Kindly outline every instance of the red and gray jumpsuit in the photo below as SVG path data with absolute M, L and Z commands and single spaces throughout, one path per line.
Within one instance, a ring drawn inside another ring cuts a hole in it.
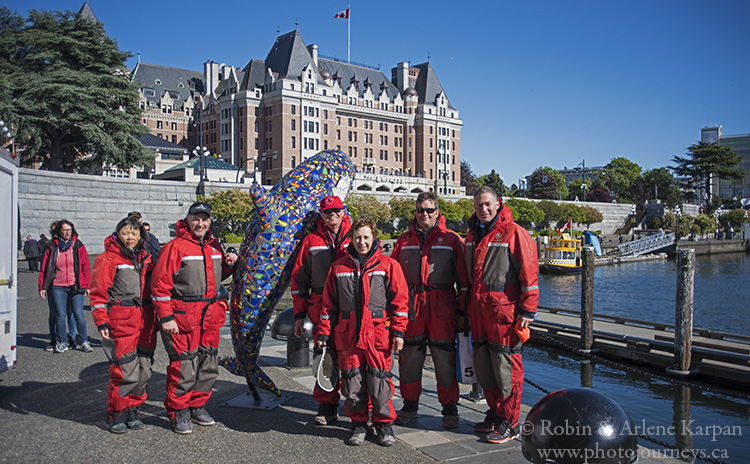
M 445 219 L 439 215 L 435 225 L 426 235 L 413 220 L 409 231 L 398 238 L 391 256 L 400 263 L 409 287 L 409 322 L 406 330 L 404 347 L 399 356 L 400 392 L 405 400 L 418 402 L 422 389 L 422 371 L 428 344 L 434 362 L 439 402 L 443 405 L 458 403 L 459 392 L 455 369 L 455 328 L 457 313 L 464 311 L 467 283 L 463 241 L 458 235 L 445 227 Z
M 350 242 L 349 234 L 351 222 L 348 216 L 344 216 L 341 223 L 339 233 L 335 236 L 330 232 L 321 218 L 318 219 L 315 231 L 304 238 L 300 245 L 300 250 L 294 265 L 291 276 L 291 291 L 293 298 L 295 320 L 302 319 L 307 315 L 314 326 L 313 331 L 313 341 L 318 339 L 323 289 L 332 263 L 346 254 L 346 248 Z M 321 404 L 338 404 L 340 396 L 337 388 L 330 392 L 324 392 L 316 383 L 313 392 L 314 399 Z
M 511 211 L 503 203 L 494 221 L 485 226 L 481 225 L 475 215 L 469 219 L 465 248 L 466 265 L 471 287 L 468 314 L 470 318 L 474 351 L 474 368 L 488 405 L 496 414 L 498 420 L 508 420 L 513 428 L 518 425 L 524 374 L 521 353 L 521 344 L 515 332 L 514 323 L 520 316 L 533 318 L 537 310 L 539 296 L 537 247 L 527 231 L 514 222 Z
M 155 311 L 150 299 L 148 284 L 153 265 L 150 254 L 144 250 L 134 257 L 127 257 L 114 237 L 110 236 L 105 239 L 105 252 L 97 257 L 94 264 L 90 299 L 93 320 L 99 330 L 109 329 L 111 339 L 102 339 L 102 345 L 110 364 L 109 371 L 110 380 L 107 397 L 108 411 L 112 414 L 141 405 L 147 399 L 147 386 L 152 373 L 151 369 L 156 341 Z
M 176 223 L 176 238 L 165 245 L 162 249 L 152 277 L 152 297 L 160 323 L 175 320 L 180 332 L 172 335 L 162 332 L 162 338 L 170 360 L 167 373 L 165 406 L 169 417 L 173 417 L 175 411 L 203 406 L 209 399 L 213 385 L 218 375 L 218 350 L 221 328 L 225 321 L 225 312 L 228 308 L 226 301 L 216 299 L 222 279 L 230 274 L 232 269 L 224 264 L 224 255 L 220 245 L 209 231 L 202 242 L 193 234 L 184 219 Z
M 401 267 L 396 261 L 382 254 L 377 240 L 363 265 L 360 262 L 352 244 L 348 247 L 346 256 L 335 261 L 328 275 L 323 294 L 319 340 L 327 341 L 332 338 L 342 376 L 342 393 L 345 399 L 345 411 L 353 423 L 366 423 L 368 419 L 368 404 L 372 403 L 372 423 L 391 423 L 397 417 L 391 401 L 394 391 L 390 370 L 393 337 L 403 338 L 408 320 L 408 291 Z

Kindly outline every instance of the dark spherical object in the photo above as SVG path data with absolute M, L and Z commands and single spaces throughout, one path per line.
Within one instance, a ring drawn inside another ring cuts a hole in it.
M 536 464 L 575 464 L 587 462 L 593 464 L 631 464 L 638 460 L 638 450 L 636 429 L 627 413 L 613 400 L 607 396 L 592 389 L 584 388 L 570 388 L 550 393 L 537 402 L 529 412 L 522 426 L 522 453 L 526 459 Z

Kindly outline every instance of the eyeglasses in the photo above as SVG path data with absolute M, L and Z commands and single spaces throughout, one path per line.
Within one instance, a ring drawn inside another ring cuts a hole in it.
M 417 207 L 416 210 L 417 213 L 422 214 L 422 213 L 433 214 L 436 210 L 437 212 L 437 208 L 425 208 Z
M 328 215 L 333 214 L 341 214 L 343 210 L 341 209 L 330 209 L 323 211 L 323 213 Z
M 144 226 L 144 230 L 147 232 L 150 232 L 151 229 L 149 228 L 145 228 Z

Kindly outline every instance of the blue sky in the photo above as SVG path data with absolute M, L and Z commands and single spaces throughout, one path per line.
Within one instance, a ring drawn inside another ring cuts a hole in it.
M 319 45 L 320 54 L 347 59 L 347 20 L 334 19 L 334 14 L 351 4 L 351 60 L 377 66 L 390 78 L 390 69 L 403 60 L 417 65 L 430 59 L 451 103 L 463 118 L 462 156 L 479 176 L 495 169 L 509 185 L 541 166 L 572 168 L 585 160 L 586 166 L 601 166 L 618 156 L 626 157 L 647 170 L 669 165 L 672 156 L 684 154 L 686 147 L 698 141 L 702 126 L 722 124 L 726 135 L 750 132 L 750 0 L 665 0 L 593 1 L 535 0 L 455 2 L 442 1 L 316 1 L 256 2 L 227 0 L 213 4 L 209 13 L 204 2 L 91 0 L 89 5 L 122 50 L 141 54 L 141 61 L 200 71 L 207 60 L 244 67 L 250 59 L 264 59 L 276 37 L 278 27 L 282 34 L 294 29 L 296 20 L 305 43 Z M 30 10 L 80 10 L 82 0 L 13 0 L 2 4 L 24 15 Z

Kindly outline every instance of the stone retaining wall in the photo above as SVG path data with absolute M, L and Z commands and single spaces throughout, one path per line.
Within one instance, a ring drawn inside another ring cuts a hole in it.
M 154 180 L 108 178 L 96 176 L 27 169 L 21 168 L 19 172 L 19 183 L 20 229 L 23 241 L 29 234 L 36 238 L 42 233 L 49 235 L 50 224 L 54 221 L 65 218 L 74 223 L 81 239 L 91 254 L 102 253 L 104 238 L 113 232 L 116 223 L 131 211 L 139 211 L 146 222 L 151 224 L 154 235 L 164 244 L 174 236 L 174 226 L 177 220 L 184 217 L 190 204 L 195 201 L 196 183 Z M 611 233 L 623 224 L 630 211 L 630 204 L 584 203 L 601 211 L 605 221 L 591 225 L 591 230 L 600 230 L 606 234 Z M 222 190 L 239 188 L 248 191 L 250 185 L 229 183 L 210 182 L 206 184 L 207 195 Z M 393 194 L 386 197 L 379 191 L 376 197 L 386 204 Z M 415 199 L 414 193 L 397 196 Z

